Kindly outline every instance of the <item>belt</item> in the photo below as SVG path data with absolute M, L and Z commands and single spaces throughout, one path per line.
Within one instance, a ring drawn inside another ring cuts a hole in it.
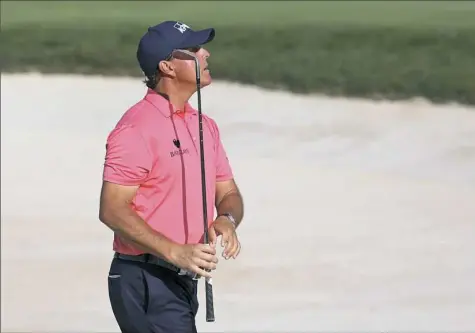
M 196 273 L 178 267 L 156 256 L 150 254 L 132 255 L 122 254 L 115 251 L 114 257 L 119 259 L 139 262 L 153 264 L 161 267 L 166 268 L 178 274 L 178 275 L 182 275 L 190 277 L 195 280 L 198 280 L 201 276 Z

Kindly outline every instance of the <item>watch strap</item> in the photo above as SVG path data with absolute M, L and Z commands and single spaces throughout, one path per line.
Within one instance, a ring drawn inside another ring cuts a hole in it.
M 218 216 L 218 217 L 223 216 L 227 218 L 228 218 L 229 221 L 233 224 L 236 229 L 237 225 L 236 221 L 232 215 L 233 214 L 228 213 L 224 213 L 219 215 Z

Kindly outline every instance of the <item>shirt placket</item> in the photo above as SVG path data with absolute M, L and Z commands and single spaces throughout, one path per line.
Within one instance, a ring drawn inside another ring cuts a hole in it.
M 196 154 L 199 155 L 199 148 L 198 143 L 197 134 L 193 134 L 194 130 L 195 131 L 199 129 L 190 129 L 190 127 L 193 123 L 194 124 L 192 115 L 186 115 L 183 117 L 181 117 L 184 125 L 188 133 L 189 138 L 193 144 L 195 151 Z

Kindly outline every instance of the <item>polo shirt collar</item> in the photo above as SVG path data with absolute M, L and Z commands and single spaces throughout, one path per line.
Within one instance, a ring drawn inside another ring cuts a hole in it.
M 189 114 L 196 115 L 197 111 L 193 108 L 189 102 L 186 102 L 185 106 L 184 111 L 178 110 L 171 104 L 169 100 L 169 96 L 163 93 L 158 93 L 152 89 L 148 88 L 147 92 L 144 98 L 146 100 L 155 106 L 160 112 L 163 116 L 168 118 L 172 116 L 172 114 L 176 114 L 180 112 L 184 112 Z

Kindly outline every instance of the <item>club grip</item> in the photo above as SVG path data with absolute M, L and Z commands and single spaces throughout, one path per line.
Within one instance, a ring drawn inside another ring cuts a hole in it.
M 209 322 L 214 322 L 215 320 L 214 310 L 213 295 L 212 281 L 211 278 L 210 279 L 206 279 L 205 285 L 206 303 L 206 321 Z

